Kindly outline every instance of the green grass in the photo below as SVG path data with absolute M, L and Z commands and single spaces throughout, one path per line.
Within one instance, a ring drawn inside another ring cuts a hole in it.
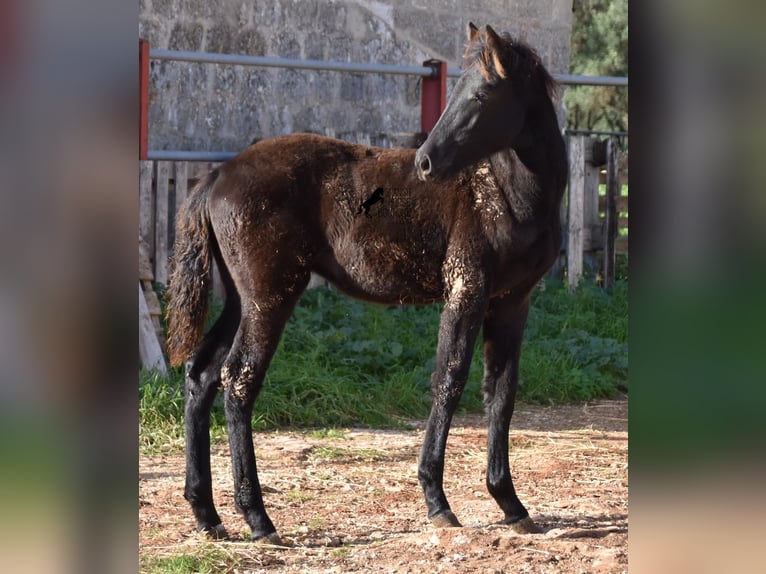
M 306 291 L 287 327 L 254 410 L 253 423 L 256 430 L 290 427 L 318 428 L 316 439 L 336 433 L 335 429 L 351 426 L 396 427 L 411 419 L 427 418 L 430 406 L 430 375 L 433 369 L 441 306 L 387 308 L 354 301 L 327 287 Z M 587 280 L 571 295 L 561 283 L 549 280 L 535 291 L 522 351 L 519 400 L 532 403 L 576 402 L 611 396 L 627 389 L 627 280 L 619 280 L 610 294 Z M 143 452 L 154 452 L 183 446 L 183 375 L 179 368 L 165 378 L 142 371 L 140 378 L 140 439 Z M 479 340 L 460 408 L 464 413 L 481 411 L 481 382 L 483 373 Z M 225 422 L 220 396 L 214 406 L 211 432 L 214 443 L 225 437 Z
M 612 396 L 618 391 L 627 391 L 628 356 L 627 351 L 627 281 L 617 281 L 612 293 L 607 293 L 586 280 L 572 295 L 561 288 L 535 292 L 525 333 L 520 370 L 520 400 L 533 403 L 553 403 L 587 401 L 595 398 Z
M 143 370 L 139 373 L 139 441 L 141 450 L 146 453 L 153 453 L 170 448 L 179 448 L 183 446 L 183 404 L 182 379 L 176 371 L 167 377 Z

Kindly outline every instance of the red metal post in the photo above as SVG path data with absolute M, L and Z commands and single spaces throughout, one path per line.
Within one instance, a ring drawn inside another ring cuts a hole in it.
M 436 123 L 442 112 L 446 106 L 447 96 L 446 82 L 447 78 L 447 63 L 443 61 L 435 59 L 423 61 L 423 65 L 433 68 L 437 73 L 432 76 L 423 77 L 422 82 L 421 128 L 421 132 L 430 132 Z
M 139 101 L 140 105 L 139 112 L 139 160 L 146 160 L 148 157 L 148 119 L 149 97 L 149 42 L 146 40 L 139 40 L 139 86 L 140 94 Z

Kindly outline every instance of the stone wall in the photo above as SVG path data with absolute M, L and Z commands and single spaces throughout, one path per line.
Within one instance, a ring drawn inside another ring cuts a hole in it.
M 534 46 L 552 72 L 567 73 L 569 65 L 572 0 L 385 0 L 140 0 L 139 35 L 156 48 L 343 61 L 417 65 L 430 58 L 440 58 L 459 68 L 464 47 L 466 23 L 491 24 L 498 32 L 508 32 Z M 255 139 L 292 132 L 311 131 L 355 139 L 354 135 L 419 131 L 420 124 L 420 77 L 278 69 L 176 62 L 151 61 L 150 149 L 237 151 Z

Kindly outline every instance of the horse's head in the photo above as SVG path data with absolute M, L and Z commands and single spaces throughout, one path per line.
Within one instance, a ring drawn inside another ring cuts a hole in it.
M 505 36 L 501 37 L 488 25 L 482 32 L 471 23 L 468 27 L 468 43 L 464 60 L 464 70 L 454 87 L 445 109 L 428 137 L 418 150 L 414 161 L 419 179 L 446 177 L 496 152 L 514 146 L 523 130 L 528 111 L 543 98 L 549 101 L 554 82 L 541 63 L 539 56 L 530 48 Z

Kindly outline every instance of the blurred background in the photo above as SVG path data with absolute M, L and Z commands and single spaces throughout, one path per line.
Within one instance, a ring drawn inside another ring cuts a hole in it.
M 764 508 L 764 410 L 766 394 L 764 282 L 766 197 L 760 158 L 765 151 L 766 57 L 759 27 L 764 7 L 751 2 L 677 1 L 631 4 L 631 66 L 633 245 L 630 326 L 631 380 L 630 439 L 631 489 L 631 571 L 709 571 L 754 572 L 764 569 L 764 558 L 756 549 L 765 532 L 758 518 Z

